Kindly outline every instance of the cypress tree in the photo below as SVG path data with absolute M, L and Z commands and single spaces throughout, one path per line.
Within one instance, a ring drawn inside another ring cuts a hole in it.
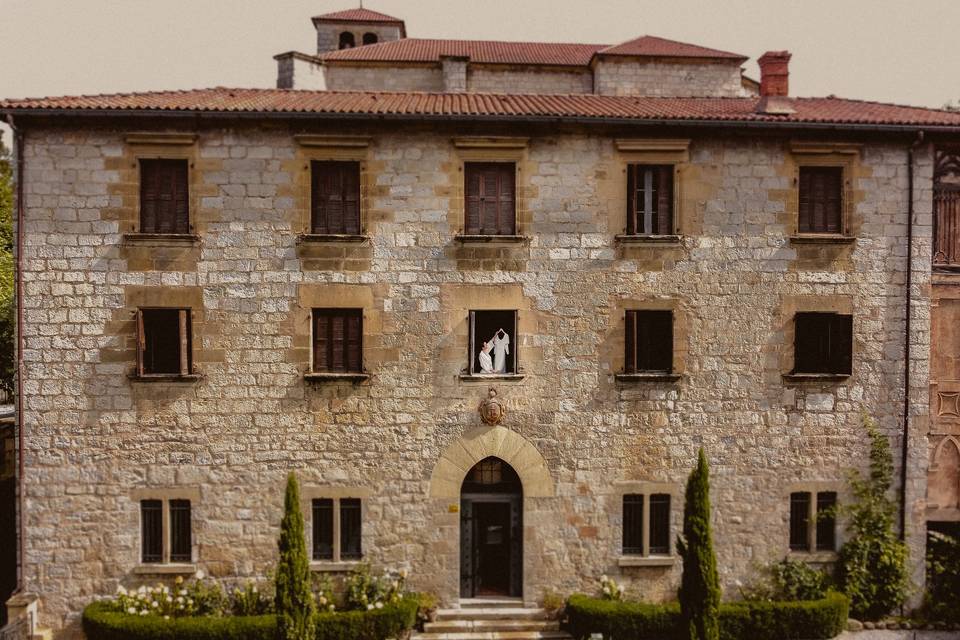
M 678 551 L 682 558 L 683 566 L 681 585 L 678 593 L 685 636 L 691 640 L 719 640 L 719 607 L 721 595 L 711 533 L 709 491 L 709 468 L 702 447 L 699 451 L 697 466 L 690 474 L 686 487 L 683 529 L 683 536 L 677 540 Z
M 311 589 L 311 577 L 305 542 L 304 519 L 301 511 L 298 482 L 295 475 L 291 472 L 288 477 L 285 496 L 284 513 L 281 523 L 281 530 L 278 544 L 280 557 L 276 572 L 276 590 L 275 601 L 278 629 L 278 639 L 283 640 L 313 640 L 315 636 L 315 605 Z

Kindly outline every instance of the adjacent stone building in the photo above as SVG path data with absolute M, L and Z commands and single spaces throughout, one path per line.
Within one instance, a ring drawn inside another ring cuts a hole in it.
M 954 310 L 952 195 L 960 114 L 840 99 L 788 97 L 786 51 L 762 56 L 760 84 L 741 75 L 747 57 L 646 36 L 619 46 L 410 40 L 400 20 L 362 9 L 316 18 L 320 56 L 278 55 L 282 88 L 312 77 L 331 90 L 223 89 L 5 101 L 0 111 L 15 128 L 19 163 L 18 256 L 21 301 L 22 589 L 41 598 L 43 624 L 66 636 L 78 630 L 78 612 L 93 598 L 126 586 L 201 570 L 226 580 L 265 576 L 275 560 L 284 478 L 292 470 L 300 477 L 315 570 L 339 573 L 361 561 L 410 571 L 411 583 L 455 607 L 460 598 L 497 595 L 538 603 L 546 591 L 594 590 L 598 575 L 611 574 L 648 601 L 673 597 L 681 570 L 674 547 L 682 516 L 682 485 L 702 446 L 711 462 L 716 552 L 728 597 L 763 563 L 789 556 L 830 564 L 844 537 L 843 523 L 812 516 L 849 496 L 844 473 L 868 465 L 863 413 L 873 416 L 893 443 L 914 581 L 922 585 L 926 521 L 959 522 L 957 376 L 951 373 Z

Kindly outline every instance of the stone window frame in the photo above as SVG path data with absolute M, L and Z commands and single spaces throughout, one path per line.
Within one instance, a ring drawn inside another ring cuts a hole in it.
M 293 315 L 293 326 L 294 344 L 290 354 L 292 361 L 301 363 L 304 381 L 322 383 L 350 382 L 356 384 L 369 380 L 371 376 L 370 365 L 383 350 L 378 347 L 383 326 L 383 315 L 374 304 L 375 297 L 372 285 L 336 284 L 301 284 L 298 288 L 298 308 Z M 314 372 L 313 367 L 313 309 L 362 309 L 361 328 L 361 372 Z
M 684 192 L 685 186 L 684 175 L 690 163 L 689 151 L 690 139 L 644 138 L 619 138 L 614 140 L 618 168 L 616 184 L 617 199 L 610 218 L 611 226 L 616 229 L 615 242 L 623 244 L 667 245 L 678 245 L 682 240 L 687 221 L 684 212 L 685 196 Z M 628 234 L 628 172 L 631 165 L 668 165 L 673 167 L 673 192 L 672 231 L 667 234 Z
M 206 352 L 203 341 L 206 316 L 203 300 L 203 289 L 198 286 L 129 286 L 124 289 L 125 305 L 120 315 L 129 317 L 129 330 L 120 329 L 127 338 L 130 351 L 133 355 L 133 366 L 127 376 L 132 383 L 194 383 L 205 378 L 200 363 L 213 361 L 209 356 L 216 356 L 216 351 Z M 158 309 L 156 308 L 179 309 L 189 310 L 190 315 L 189 328 L 191 332 L 191 351 L 190 356 L 191 370 L 189 374 L 151 374 L 141 375 L 138 367 L 139 337 L 139 317 L 141 309 Z
M 611 316 L 616 323 L 611 334 L 610 349 L 607 361 L 616 364 L 615 380 L 622 383 L 663 382 L 672 383 L 682 380 L 687 367 L 689 324 L 689 318 L 681 298 L 652 298 L 648 299 L 622 299 L 614 309 Z M 672 369 L 669 373 L 653 372 L 643 372 L 627 373 L 625 369 L 626 363 L 626 311 L 671 311 L 673 319 L 673 332 Z
M 789 241 L 794 244 L 849 244 L 855 242 L 859 224 L 855 216 L 856 206 L 861 197 L 854 188 L 854 180 L 859 173 L 862 145 L 851 143 L 835 143 L 791 141 L 788 156 L 792 164 L 792 183 L 786 205 L 790 232 Z M 800 171 L 801 167 L 840 167 L 842 172 L 841 213 L 841 233 L 799 233 L 799 203 Z
M 313 484 L 306 484 L 301 487 L 301 511 L 304 515 L 306 543 L 310 559 L 310 570 L 316 572 L 348 572 L 368 561 L 367 553 L 362 551 L 362 558 L 355 560 L 340 560 L 340 499 L 359 499 L 361 506 L 361 550 L 371 548 L 365 541 L 369 536 L 370 529 L 365 524 L 369 510 L 369 501 L 373 494 L 372 488 L 361 486 L 332 486 Z M 312 504 L 314 499 L 332 499 L 334 504 L 333 515 L 333 560 L 314 560 L 312 551 L 313 537 L 313 519 Z
M 197 223 L 202 188 L 197 167 L 199 152 L 197 135 L 190 133 L 152 132 L 129 133 L 125 137 L 125 155 L 131 162 L 127 180 L 131 185 L 131 190 L 124 195 L 132 199 L 132 205 L 124 207 L 119 220 L 124 242 L 152 245 L 181 244 L 194 244 L 200 240 Z M 141 160 L 183 160 L 187 161 L 188 209 L 189 233 L 179 234 L 144 232 L 140 231 L 141 204 L 140 200 L 142 179 Z
M 525 243 L 529 242 L 532 223 L 532 213 L 529 209 L 529 200 L 526 196 L 527 188 L 527 173 L 525 165 L 528 155 L 529 138 L 523 137 L 493 136 L 489 137 L 460 137 L 452 139 L 456 155 L 456 178 L 454 195 L 451 199 L 448 214 L 448 225 L 455 230 L 455 240 L 462 243 L 481 243 L 495 245 Z M 514 235 L 466 235 L 466 163 L 513 163 L 515 168 L 514 192 L 515 222 Z
M 783 296 L 778 320 L 783 337 L 783 341 L 779 359 L 780 363 L 781 379 L 786 383 L 832 383 L 848 381 L 856 377 L 858 349 L 858 319 L 854 311 L 854 300 L 852 295 L 825 295 Z M 850 315 L 854 318 L 851 345 L 851 372 L 847 374 L 826 374 L 794 373 L 795 353 L 795 317 L 798 312 L 818 312 Z
M 373 178 L 369 172 L 371 138 L 367 136 L 343 136 L 301 134 L 293 136 L 297 145 L 294 176 L 295 210 L 299 213 L 297 223 L 297 243 L 353 244 L 369 242 L 370 195 Z M 355 162 L 359 164 L 359 234 L 312 234 L 312 162 Z
M 842 498 L 845 487 L 844 482 L 835 480 L 820 480 L 789 483 L 784 488 L 781 504 L 786 505 L 783 516 L 786 534 L 784 538 L 787 558 L 817 563 L 824 563 L 837 561 L 839 550 L 843 543 L 842 534 L 844 530 L 839 515 L 835 516 L 835 551 L 817 551 L 816 546 L 816 498 L 818 493 L 829 492 L 836 493 L 838 506 L 843 502 Z M 810 550 L 792 550 L 789 545 L 790 533 L 789 529 L 790 521 L 790 499 L 792 493 L 811 493 L 808 533 L 810 545 Z
M 140 487 L 131 491 L 130 499 L 136 505 L 137 515 L 137 562 L 132 573 L 146 575 L 158 575 L 173 574 L 188 575 L 196 572 L 199 559 L 199 544 L 195 524 L 202 521 L 196 514 L 196 508 L 201 502 L 201 491 L 199 487 L 173 486 L 169 487 Z M 160 500 L 163 505 L 163 561 L 159 563 L 142 563 L 142 543 L 141 500 Z M 171 547 L 170 536 L 170 519 L 169 514 L 170 500 L 190 500 L 191 510 L 191 563 L 173 563 L 169 561 Z
M 623 480 L 614 483 L 612 497 L 616 502 L 613 513 L 619 526 L 614 526 L 618 561 L 619 567 L 660 567 L 675 565 L 677 558 L 675 536 L 679 522 L 678 514 L 682 512 L 682 487 L 677 482 L 635 481 Z M 625 495 L 644 495 L 643 522 L 643 549 L 649 549 L 649 518 L 650 496 L 655 494 L 666 494 L 670 496 L 670 532 L 668 536 L 671 551 L 666 555 L 625 555 L 622 550 L 623 530 L 623 500 Z

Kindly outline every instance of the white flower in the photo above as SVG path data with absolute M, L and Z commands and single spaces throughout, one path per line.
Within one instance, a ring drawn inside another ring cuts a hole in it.
M 205 575 L 202 569 L 198 569 L 195 575 L 198 580 L 203 580 L 205 576 Z
M 163 618 L 165 620 L 169 620 L 170 618 L 170 616 L 168 615 L 164 615 Z
M 127 595 L 127 591 L 122 585 L 118 585 L 116 593 L 119 595 Z
M 159 605 L 157 601 L 153 601 L 151 605 L 153 608 L 157 608 Z
M 382 609 L 383 607 L 383 603 L 379 601 L 377 603 L 376 601 L 375 607 L 378 609 Z
M 180 596 L 184 596 L 188 594 L 187 593 L 186 589 L 182 589 L 178 592 Z
M 607 586 L 603 587 L 603 593 L 608 595 L 610 594 L 610 590 L 609 587 L 605 587 Z
M 136 608 L 132 606 L 127 609 L 127 613 L 132 614 L 136 614 L 137 612 Z
M 179 596 L 176 598 L 176 602 L 181 604 L 184 602 L 184 598 L 181 596 Z
M 368 604 L 367 606 L 367 610 L 372 610 L 374 607 L 374 605 L 372 604 Z
M 138 595 L 139 594 L 143 594 L 146 593 L 146 587 L 145 585 L 141 585 L 137 590 Z
M 141 611 L 139 615 L 143 616 L 148 614 L 148 611 L 145 609 Z
M 335 610 L 335 606 L 334 604 L 330 604 L 328 607 L 328 610 L 332 612 Z
M 258 590 L 256 586 L 253 586 L 252 589 L 252 593 L 258 593 Z
M 165 600 L 168 604 L 169 603 L 173 601 L 172 597 L 168 595 Z

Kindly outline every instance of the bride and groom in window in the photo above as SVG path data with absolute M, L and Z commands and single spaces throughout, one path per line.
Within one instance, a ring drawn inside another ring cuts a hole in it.
M 490 340 L 483 342 L 480 352 L 478 355 L 482 374 L 498 374 L 507 372 L 507 356 L 510 352 L 509 350 L 510 338 L 508 335 L 501 327 Z

